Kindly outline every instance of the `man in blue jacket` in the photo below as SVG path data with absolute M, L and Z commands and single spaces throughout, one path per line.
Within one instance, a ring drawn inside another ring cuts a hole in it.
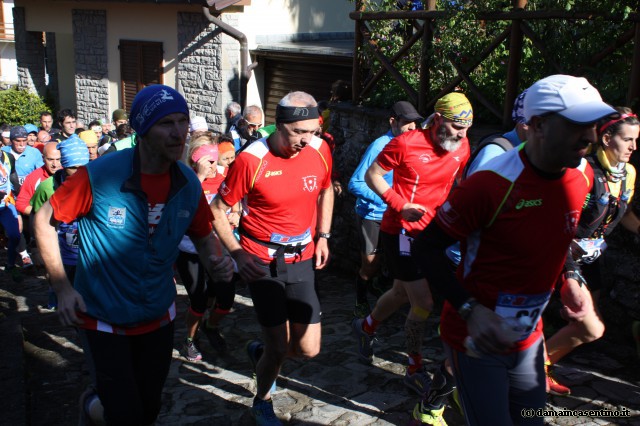
M 370 308 L 367 298 L 367 291 L 373 292 L 378 298 L 385 290 L 376 291 L 373 285 L 373 279 L 380 269 L 381 245 L 378 236 L 383 214 L 387 208 L 386 204 L 366 183 L 364 177 L 366 172 L 382 150 L 394 137 L 416 128 L 416 121 L 424 120 L 411 104 L 405 101 L 399 101 L 393 105 L 391 118 L 389 118 L 390 130 L 370 144 L 360 161 L 349 182 L 348 190 L 357 197 L 355 205 L 356 217 L 359 230 L 359 236 L 361 247 L 361 265 L 356 278 L 356 303 L 353 316 L 360 318 L 366 317 L 370 312 Z M 393 178 L 393 171 L 383 176 L 391 187 Z
M 222 255 L 221 245 L 212 232 L 212 215 L 195 172 L 180 162 L 189 126 L 189 112 L 185 99 L 172 88 L 162 85 L 151 85 L 139 92 L 133 102 L 130 117 L 138 139 L 136 147 L 98 159 L 81 168 L 61 185 L 35 216 L 36 237 L 52 286 L 58 296 L 58 310 L 62 324 L 77 326 L 85 348 L 85 355 L 95 383 L 81 398 L 82 413 L 92 421 L 105 420 L 109 424 L 130 425 L 153 424 L 161 408 L 161 393 L 170 365 L 173 346 L 173 321 L 176 315 L 173 264 L 178 254 L 178 245 L 184 234 L 191 236 L 203 263 L 213 280 L 230 280 L 233 272 L 232 260 Z M 78 218 L 79 255 L 74 283 L 70 283 L 63 268 L 55 227 L 60 222 L 68 223 Z M 104 419 L 96 419 L 94 408 L 100 402 L 104 408 Z

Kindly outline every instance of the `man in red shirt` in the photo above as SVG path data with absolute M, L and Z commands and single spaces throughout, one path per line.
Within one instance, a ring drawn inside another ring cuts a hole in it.
M 469 143 L 466 134 L 472 123 L 473 114 L 471 104 L 462 93 L 450 93 L 437 101 L 434 114 L 428 119 L 426 128 L 407 132 L 391 140 L 380 153 L 365 175 L 366 182 L 388 205 L 383 216 L 380 233 L 390 274 L 394 279 L 393 287 L 378 299 L 377 303 L 370 315 L 363 319 L 355 319 L 352 324 L 354 333 L 358 339 L 359 355 L 364 362 L 371 363 L 373 359 L 373 345 L 375 332 L 379 324 L 407 302 L 412 306 L 405 324 L 407 342 L 408 362 L 404 383 L 419 394 L 423 394 L 428 388 L 430 380 L 423 367 L 421 349 L 427 319 L 433 306 L 433 300 L 426 280 L 411 258 L 410 249 L 412 240 L 433 218 L 437 209 L 445 200 L 455 180 L 462 173 L 470 154 Z M 384 180 L 384 175 L 393 170 L 393 187 Z
M 467 421 L 471 425 L 542 425 L 544 417 L 534 413 L 544 408 L 546 399 L 542 327 L 541 315 L 557 282 L 562 274 L 568 248 L 575 234 L 583 204 L 593 179 L 593 172 L 584 159 L 588 146 L 596 142 L 595 121 L 617 112 L 603 101 L 598 92 L 586 79 L 563 75 L 553 75 L 537 82 L 528 89 L 524 102 L 524 115 L 528 125 L 527 143 L 491 160 L 459 185 L 438 211 L 435 219 L 416 239 L 412 248 L 415 261 L 420 265 L 428 280 L 440 290 L 446 299 L 441 318 L 441 336 L 452 367 Z M 559 294 L 571 318 L 581 318 L 592 308 L 571 271 L 566 271 Z M 456 278 L 450 272 L 444 250 L 456 240 L 461 241 L 462 260 Z M 425 398 L 414 410 L 414 418 L 427 425 L 432 416 L 430 402 Z
M 43 157 L 44 165 L 33 171 L 25 178 L 19 195 L 16 200 L 16 207 L 19 212 L 25 215 L 31 214 L 32 207 L 29 203 L 38 185 L 52 175 L 58 170 L 62 168 L 60 161 L 61 155 L 57 147 L 57 143 L 47 143 L 44 147 L 42 157 Z
M 320 305 L 315 289 L 314 269 L 323 269 L 328 261 L 330 232 L 334 195 L 331 183 L 332 160 L 329 146 L 315 134 L 319 127 L 317 103 L 311 95 L 303 92 L 291 92 L 280 101 L 276 110 L 276 131 L 268 137 L 255 141 L 240 153 L 231 167 L 212 205 L 215 231 L 236 262 L 240 276 L 248 283 L 256 312 L 263 331 L 264 342 L 250 342 L 247 347 L 250 358 L 256 367 L 257 393 L 253 403 L 252 412 L 258 424 L 280 424 L 273 410 L 270 395 L 271 389 L 287 356 L 314 357 L 319 353 L 321 336 Z M 240 200 L 244 200 L 240 243 L 234 236 L 225 212 Z

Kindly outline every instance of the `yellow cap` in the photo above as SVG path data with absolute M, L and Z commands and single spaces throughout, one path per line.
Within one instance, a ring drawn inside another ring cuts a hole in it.
M 88 146 L 93 146 L 98 144 L 98 141 L 97 136 L 95 132 L 91 130 L 85 130 L 87 131 L 80 132 L 78 135 L 85 143 Z
M 471 103 L 463 93 L 453 92 L 444 96 L 437 101 L 435 105 L 435 111 L 439 113 L 444 117 L 457 123 L 468 126 L 472 125 L 473 117 L 473 111 Z

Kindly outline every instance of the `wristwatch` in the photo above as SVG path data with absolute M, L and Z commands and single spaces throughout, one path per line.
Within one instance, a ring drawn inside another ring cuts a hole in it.
M 321 238 L 330 239 L 332 234 L 330 232 L 326 233 L 322 232 L 318 232 L 318 237 Z
M 585 285 L 586 285 L 586 281 L 582 275 L 577 271 L 573 270 L 575 271 L 567 271 L 562 274 L 563 281 L 565 281 L 568 279 L 573 279 L 577 281 L 581 287 Z
M 472 311 L 478 304 L 477 300 L 472 297 L 463 303 L 458 310 L 458 312 L 462 319 L 466 321 L 470 316 L 472 312 Z

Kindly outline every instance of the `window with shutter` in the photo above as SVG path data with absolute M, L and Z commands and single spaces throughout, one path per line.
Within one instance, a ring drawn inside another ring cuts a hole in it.
M 121 90 L 122 108 L 129 110 L 136 94 L 143 88 L 152 84 L 163 84 L 163 47 L 162 43 L 130 40 L 120 40 L 119 48 L 120 52 L 121 76 Z

